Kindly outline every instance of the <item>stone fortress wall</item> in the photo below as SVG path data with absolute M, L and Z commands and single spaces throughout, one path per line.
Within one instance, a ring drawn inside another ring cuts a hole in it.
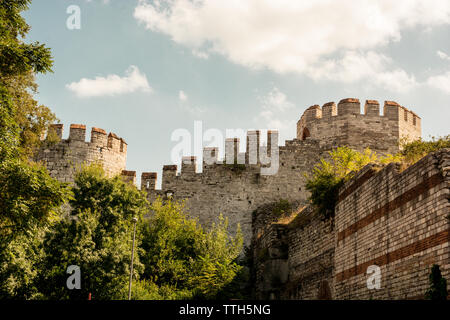
M 84 164 L 98 163 L 102 165 L 108 175 L 113 176 L 121 173 L 126 167 L 127 144 L 124 140 L 113 133 L 107 134 L 105 130 L 93 127 L 91 130 L 91 137 L 90 141 L 86 141 L 86 126 L 79 124 L 71 124 L 68 139 L 62 139 L 63 133 L 63 124 L 53 124 L 48 130 L 53 130 L 60 141 L 55 143 L 51 143 L 47 140 L 37 154 L 35 160 L 44 162 L 52 177 L 56 178 L 63 182 L 73 182 L 75 172 Z
M 361 149 L 368 147 L 375 151 L 383 153 L 394 153 L 398 151 L 398 145 L 399 139 L 406 138 L 409 140 L 415 140 L 421 137 L 421 119 L 413 112 L 393 101 L 385 101 L 383 109 L 383 115 L 380 115 L 380 106 L 378 101 L 374 100 L 366 100 L 364 108 L 364 114 L 361 114 L 360 100 L 351 98 L 341 100 L 337 106 L 334 102 L 329 102 L 323 105 L 322 108 L 318 105 L 311 106 L 306 110 L 297 124 L 297 139 L 303 140 L 309 137 L 320 140 L 324 144 L 331 144 L 334 146 L 339 146 L 346 145 Z
M 204 147 L 202 173 L 196 173 L 196 157 L 183 157 L 180 170 L 174 165 L 164 165 L 162 172 L 162 188 L 156 191 L 157 172 L 144 172 L 141 176 L 141 189 L 146 191 L 150 200 L 170 195 L 174 200 L 185 200 L 186 208 L 203 225 L 207 227 L 216 221 L 221 213 L 229 219 L 231 230 L 235 230 L 239 223 L 244 236 L 245 245 L 249 247 L 252 236 L 252 213 L 264 204 L 284 200 L 306 202 L 308 195 L 305 189 L 305 180 L 304 173 L 310 172 L 319 159 L 328 155 L 328 151 L 338 146 L 346 145 L 359 150 L 367 146 L 380 153 L 394 153 L 398 151 L 398 140 L 405 135 L 412 139 L 420 137 L 421 127 L 420 118 L 395 102 L 385 101 L 383 116 L 379 112 L 379 102 L 367 99 L 364 114 L 360 114 L 360 103 L 358 99 L 348 98 L 340 101 L 337 106 L 334 102 L 327 103 L 321 108 L 317 105 L 311 107 L 306 110 L 297 124 L 297 138 L 285 141 L 285 145 L 279 147 L 278 173 L 271 175 L 261 175 L 261 168 L 267 166 L 260 163 L 261 154 L 271 155 L 272 145 L 278 142 L 278 132 L 274 130 L 267 131 L 267 146 L 260 143 L 260 130 L 247 132 L 246 153 L 239 153 L 239 138 L 225 139 L 225 159 L 218 159 L 218 147 Z M 128 181 L 135 182 L 137 172 L 126 170 L 126 152 L 127 144 L 113 133 L 106 134 L 102 129 L 92 128 L 90 142 L 85 142 L 85 125 L 71 125 L 69 137 L 54 145 L 48 145 L 39 151 L 37 159 L 44 161 L 53 176 L 63 181 L 72 182 L 74 171 L 83 163 L 100 162 L 109 175 L 120 174 Z M 51 128 L 61 139 L 63 127 L 59 123 Z M 238 165 L 228 165 L 223 162 L 231 163 L 230 159 L 235 159 Z
M 307 109 L 297 124 L 297 138 L 285 141 L 285 145 L 279 147 L 279 169 L 276 175 L 260 175 L 261 163 L 251 164 L 252 155 L 266 153 L 271 154 L 271 147 L 278 138 L 277 130 L 268 131 L 267 146 L 262 146 L 259 141 L 260 131 L 251 131 L 247 133 L 246 154 L 238 154 L 240 139 L 234 138 L 225 140 L 225 155 L 221 162 L 217 157 L 219 148 L 205 148 L 203 154 L 202 174 L 196 172 L 195 157 L 183 157 L 180 173 L 176 165 L 167 165 L 163 167 L 161 190 L 155 190 L 157 174 L 149 172 L 141 173 L 141 188 L 147 191 L 150 200 L 158 196 L 171 196 L 177 200 L 185 200 L 187 208 L 193 216 L 198 218 L 201 224 L 207 226 L 216 221 L 220 213 L 229 218 L 230 226 L 233 230 L 239 223 L 243 232 L 246 246 L 250 244 L 251 236 L 252 212 L 265 204 L 284 199 L 291 201 L 306 202 L 308 195 L 305 189 L 305 180 L 304 173 L 310 172 L 319 159 L 327 156 L 329 151 L 338 146 L 346 145 L 359 150 L 368 147 L 380 153 L 395 153 L 399 151 L 399 141 L 402 136 L 408 136 L 411 140 L 421 136 L 421 127 L 420 118 L 395 102 L 385 102 L 383 116 L 379 112 L 379 102 L 372 100 L 366 101 L 366 114 L 360 114 L 360 103 L 358 99 L 342 99 L 337 105 L 333 102 L 325 104 L 322 110 L 318 105 Z M 245 165 L 242 169 L 238 166 L 224 165 L 225 159 L 241 159 Z M 249 141 L 256 141 L 256 148 L 251 148 Z M 404 117 L 400 117 L 404 112 L 408 113 L 408 122 Z
M 300 299 L 422 299 L 429 286 L 428 278 L 432 264 L 439 264 L 443 277 L 450 280 L 450 149 L 443 149 L 427 156 L 402 172 L 396 163 L 382 168 L 369 164 L 341 188 L 334 218 L 325 219 L 310 206 L 301 209 L 295 218 L 287 223 L 266 223 L 264 228 L 255 239 L 254 259 L 256 263 L 256 298 Z M 369 289 L 367 285 L 369 265 L 380 267 L 380 289 Z
M 399 149 L 399 141 L 404 137 L 413 140 L 421 137 L 421 120 L 417 115 L 394 102 L 386 101 L 381 115 L 378 101 L 368 100 L 361 115 L 359 99 L 348 98 L 337 103 L 326 103 L 322 108 L 316 105 L 306 110 L 297 124 L 297 137 L 279 147 L 279 169 L 275 175 L 261 175 L 263 164 L 253 160 L 262 154 L 270 154 L 278 138 L 277 131 L 268 131 L 267 147 L 260 144 L 260 131 L 249 131 L 247 137 L 247 151 L 238 154 L 240 139 L 227 139 L 225 143 L 225 159 L 218 159 L 218 148 L 210 147 L 204 149 L 201 173 L 196 172 L 196 157 L 184 157 L 179 172 L 176 165 L 164 165 L 162 173 L 162 188 L 156 189 L 157 173 L 144 171 L 141 176 L 141 189 L 147 192 L 150 201 L 160 197 L 184 201 L 191 216 L 197 217 L 203 226 L 208 227 L 222 214 L 229 219 L 232 231 L 239 223 L 243 232 L 246 246 L 252 246 L 257 274 L 256 291 L 259 298 L 302 299 L 333 298 L 342 299 L 367 298 L 407 298 L 421 296 L 426 280 L 430 262 L 440 263 L 444 276 L 449 277 L 448 221 L 442 218 L 449 213 L 448 150 L 428 157 L 402 173 L 391 165 L 377 173 L 375 169 L 366 168 L 341 190 L 340 200 L 334 219 L 324 219 L 308 206 L 304 172 L 311 172 L 313 166 L 333 148 L 345 145 L 358 150 L 368 147 L 380 153 L 396 153 Z M 63 181 L 73 181 L 74 169 L 82 163 L 100 162 L 110 175 L 121 174 L 127 180 L 135 184 L 136 172 L 126 170 L 126 143 L 114 134 L 107 135 L 104 130 L 93 128 L 91 142 L 85 142 L 85 126 L 71 125 L 69 138 L 53 145 L 47 145 L 38 153 L 38 160 L 43 160 L 53 176 Z M 267 205 L 276 204 L 281 198 L 304 209 L 288 224 L 277 223 L 261 213 Z M 383 276 L 383 290 L 369 293 L 365 287 L 365 267 L 369 263 L 380 264 Z M 62 124 L 52 127 L 62 138 Z M 238 164 L 230 164 L 226 159 L 234 159 Z M 412 278 L 421 279 L 412 285 Z
M 337 299 L 406 299 L 422 298 L 429 286 L 428 277 L 432 264 L 438 264 L 445 278 L 450 280 L 450 149 L 444 149 L 427 156 L 414 165 L 401 172 L 399 166 L 392 163 L 378 172 L 373 166 L 368 166 L 344 186 L 340 191 L 335 220 L 335 264 L 334 281 L 335 295 Z M 366 284 L 366 270 L 371 264 L 381 267 L 382 285 L 379 290 L 368 290 Z

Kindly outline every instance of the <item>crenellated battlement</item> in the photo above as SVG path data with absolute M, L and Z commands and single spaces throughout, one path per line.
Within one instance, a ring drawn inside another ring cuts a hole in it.
M 91 136 L 90 141 L 86 141 L 86 126 L 82 124 L 71 124 L 68 139 L 62 139 L 64 128 L 64 124 L 51 124 L 49 127 L 49 131 L 53 131 L 59 139 L 63 142 L 72 143 L 76 142 L 80 142 L 94 144 L 95 146 L 108 148 L 113 151 L 125 153 L 127 152 L 127 144 L 124 139 L 120 138 L 116 134 L 112 132 L 108 134 L 105 130 L 100 128 L 94 127 L 91 128 Z M 45 139 L 49 137 L 48 133 Z
M 143 172 L 141 178 L 141 189 L 150 193 L 166 191 L 172 191 L 178 183 L 186 182 L 197 183 L 204 180 L 215 181 L 214 183 L 219 183 L 224 176 L 229 178 L 233 176 L 237 177 L 247 174 L 259 173 L 262 168 L 271 167 L 272 152 L 280 153 L 285 147 L 278 147 L 278 130 L 267 130 L 267 145 L 262 145 L 260 139 L 262 133 L 258 130 L 251 130 L 247 132 L 246 142 L 246 152 L 239 152 L 240 138 L 229 138 L 225 139 L 225 147 L 223 159 L 219 159 L 219 147 L 204 147 L 202 154 L 202 172 L 197 170 L 197 156 L 183 156 L 181 160 L 181 167 L 179 171 L 177 165 L 163 165 L 162 172 L 161 190 L 156 190 L 156 180 L 157 174 L 153 172 Z M 272 151 L 272 146 L 274 146 L 274 150 Z
M 399 140 L 405 136 L 415 140 L 421 136 L 421 119 L 413 112 L 393 101 L 385 101 L 380 115 L 380 103 L 375 100 L 367 100 L 362 111 L 359 99 L 347 98 L 338 102 L 329 102 L 322 105 L 314 105 L 306 109 L 297 124 L 297 135 L 294 139 L 285 141 L 284 145 L 278 145 L 279 133 L 275 130 L 268 130 L 266 143 L 262 145 L 261 130 L 248 130 L 245 140 L 233 137 L 225 139 L 223 154 L 219 159 L 219 146 L 206 146 L 199 155 L 182 157 L 180 165 L 164 165 L 162 169 L 161 182 L 161 189 L 156 189 L 158 176 L 157 172 L 145 172 L 141 174 L 140 189 L 146 192 L 150 202 L 159 196 L 185 201 L 186 209 L 206 227 L 216 222 L 221 213 L 228 217 L 231 229 L 235 229 L 240 223 L 244 237 L 244 241 L 247 246 L 251 238 L 252 212 L 269 203 L 276 203 L 282 199 L 306 204 L 308 197 L 304 173 L 311 172 L 320 159 L 328 156 L 328 150 L 345 145 L 358 150 L 368 147 L 380 153 L 395 153 L 399 151 Z M 123 180 L 131 184 L 136 184 L 136 172 L 126 170 L 127 143 L 114 133 L 95 127 L 91 128 L 91 140 L 86 142 L 86 126 L 82 124 L 71 124 L 68 139 L 62 139 L 64 127 L 61 123 L 50 126 L 49 131 L 53 131 L 60 141 L 55 143 L 47 137 L 48 141 L 38 153 L 37 159 L 45 162 L 52 176 L 62 181 L 73 182 L 75 172 L 82 164 L 100 163 L 109 176 L 120 175 Z M 241 143 L 246 143 L 245 152 L 240 152 Z
M 393 152 L 398 151 L 398 142 L 401 138 L 405 137 L 411 140 L 415 140 L 421 137 L 421 120 L 418 115 L 394 101 L 384 101 L 383 114 L 380 114 L 380 103 L 376 100 L 365 100 L 364 113 L 361 113 L 361 105 L 359 99 L 353 98 L 341 99 L 338 104 L 331 102 L 326 103 L 321 107 L 318 105 L 314 105 L 306 109 L 297 124 L 297 139 L 304 140 L 309 138 L 321 140 L 325 143 L 330 143 L 330 141 L 337 145 L 349 145 L 356 148 L 371 146 L 382 152 Z M 375 139 L 380 139 L 383 135 L 389 139 L 383 141 L 385 146 L 376 147 Z
M 108 175 L 113 175 L 120 174 L 128 181 L 134 181 L 135 178 L 132 178 L 127 171 L 121 172 L 125 169 L 127 150 L 127 144 L 124 140 L 113 133 L 108 133 L 103 129 L 95 127 L 91 127 L 91 136 L 90 141 L 86 141 L 86 126 L 82 124 L 70 124 L 69 135 L 67 139 L 63 139 L 64 128 L 64 124 L 51 124 L 49 128 L 47 135 L 44 139 L 43 147 L 39 150 L 36 156 L 36 160 L 44 162 L 52 175 L 62 181 L 68 182 L 72 182 L 75 170 L 85 163 L 98 163 L 102 165 Z M 54 133 L 59 140 L 57 143 L 49 141 L 50 133 Z
M 318 119 L 350 115 L 361 115 L 361 107 L 359 99 L 353 98 L 347 98 L 341 100 L 336 107 L 335 102 L 327 102 L 321 107 L 318 105 L 314 105 L 306 109 L 301 117 L 300 121 L 306 124 L 310 121 Z M 412 119 L 420 120 L 419 116 L 413 112 L 393 101 L 384 101 L 383 115 L 380 115 L 380 103 L 376 100 L 366 100 L 363 115 L 370 116 L 377 116 L 386 118 L 392 120 L 398 120 L 400 119 L 399 115 L 403 115 L 406 122 L 408 117 Z M 415 125 L 419 125 L 417 120 Z

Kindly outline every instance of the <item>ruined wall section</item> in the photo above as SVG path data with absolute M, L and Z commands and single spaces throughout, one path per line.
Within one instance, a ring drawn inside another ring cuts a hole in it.
M 304 140 L 309 138 L 318 139 L 329 149 L 334 147 L 346 145 L 354 149 L 361 150 L 367 147 L 380 153 L 395 153 L 399 151 L 398 143 L 402 137 L 408 137 L 410 141 L 415 140 L 421 137 L 421 119 L 414 113 L 394 102 L 390 101 L 385 101 L 383 111 L 383 115 L 380 115 L 380 106 L 378 101 L 374 100 L 366 100 L 364 108 L 364 114 L 361 114 L 360 103 L 358 99 L 348 98 L 340 101 L 337 106 L 334 102 L 325 103 L 322 108 L 318 105 L 312 106 L 306 110 L 297 124 L 297 139 Z
M 333 277 L 334 271 L 334 244 L 335 235 L 333 218 L 324 219 L 322 215 L 312 206 L 308 206 L 296 216 L 296 217 L 288 226 L 288 264 L 289 274 L 283 293 L 282 298 L 299 300 L 330 299 L 334 298 L 334 281 Z
M 284 224 L 274 223 L 270 223 L 254 238 L 253 245 L 253 253 L 255 285 L 254 292 L 256 299 L 264 300 L 271 299 L 281 299 L 284 294 L 284 286 L 288 278 L 289 271 L 288 260 L 288 227 Z
M 422 298 L 429 287 L 428 277 L 433 264 L 438 264 L 444 277 L 450 282 L 450 219 L 450 149 L 444 149 L 426 156 L 414 165 L 400 173 L 398 164 L 391 164 L 381 170 L 373 165 L 368 165 L 361 171 L 340 190 L 339 200 L 336 210 L 335 225 L 336 229 L 335 274 L 335 299 L 409 299 Z M 367 268 L 373 264 L 381 268 L 381 289 L 367 289 Z
M 283 223 L 283 219 L 267 223 L 264 228 L 258 228 L 258 233 L 253 236 L 253 256 L 256 285 L 256 299 L 278 299 L 299 300 L 332 299 L 334 295 L 334 249 L 335 241 L 334 222 L 332 218 L 324 219 L 311 205 L 301 206 L 294 211 L 294 218 Z M 263 214 L 259 213 L 253 225 L 260 225 L 262 221 L 269 220 Z
M 93 127 L 91 131 L 91 138 L 89 142 L 85 141 L 86 137 L 86 126 L 78 124 L 70 124 L 70 131 L 68 139 L 62 139 L 63 131 L 63 124 L 55 124 L 50 126 L 49 131 L 52 130 L 59 139 L 59 142 L 51 143 L 48 140 L 44 141 L 44 145 L 38 152 L 35 160 L 44 162 L 51 176 L 63 182 L 73 182 L 75 173 L 83 164 L 100 163 L 109 177 L 122 173 L 126 166 L 127 146 L 126 142 L 113 133 L 108 134 L 102 129 Z

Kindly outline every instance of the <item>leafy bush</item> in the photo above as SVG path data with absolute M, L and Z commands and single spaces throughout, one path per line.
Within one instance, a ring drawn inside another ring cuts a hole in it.
M 407 143 L 403 140 L 401 144 L 402 151 L 400 152 L 403 162 L 408 165 L 412 165 L 425 156 L 430 153 L 445 148 L 450 148 L 450 135 L 442 137 L 434 137 L 429 141 L 425 141 L 421 139 L 411 142 Z
M 311 193 L 310 198 L 313 205 L 315 205 L 320 213 L 327 217 L 334 215 L 334 208 L 338 199 L 338 194 L 339 188 L 357 172 L 369 163 L 383 163 L 394 160 L 396 158 L 390 155 L 384 157 L 380 157 L 374 152 L 367 148 L 363 152 L 359 152 L 344 146 L 329 152 L 330 160 L 321 159 L 320 161 L 313 169 L 312 175 L 306 174 L 306 189 Z
M 442 275 L 440 269 L 438 265 L 434 264 L 432 267 L 429 277 L 430 288 L 427 291 L 425 295 L 427 299 L 432 300 L 446 300 L 448 295 L 447 287 L 447 283 L 446 279 Z
M 280 199 L 279 201 L 274 204 L 272 209 L 272 213 L 275 217 L 279 218 L 283 216 L 285 216 L 290 213 L 291 209 L 291 206 L 288 200 L 284 199 Z
M 322 159 L 313 169 L 312 175 L 305 174 L 306 180 L 306 189 L 311 193 L 310 200 L 326 218 L 334 215 L 334 208 L 337 202 L 339 188 L 357 172 L 369 163 L 382 164 L 387 164 L 393 162 L 401 163 L 405 167 L 410 166 L 431 152 L 450 147 L 450 135 L 445 137 L 435 138 L 433 137 L 431 141 L 424 141 L 420 139 L 412 142 L 401 141 L 401 151 L 394 155 L 389 154 L 384 156 L 379 156 L 374 152 L 367 148 L 363 152 L 359 152 L 346 147 L 341 147 L 329 152 L 330 158 L 329 160 Z
M 60 212 L 60 207 L 70 196 L 70 190 L 68 186 L 50 177 L 46 169 L 42 166 L 18 159 L 11 159 L 0 162 L 0 239 L 0 298 L 30 299 L 36 295 L 37 291 L 33 284 L 36 274 L 36 264 L 42 256 L 41 245 L 44 233 L 59 220 Z

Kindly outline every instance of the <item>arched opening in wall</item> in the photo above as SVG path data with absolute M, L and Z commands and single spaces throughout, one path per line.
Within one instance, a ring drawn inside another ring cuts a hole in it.
M 319 287 L 317 299 L 320 300 L 330 300 L 332 299 L 331 295 L 331 291 L 327 280 L 322 280 Z
M 310 137 L 310 133 L 308 128 L 304 128 L 303 131 L 302 136 L 302 140 L 304 140 L 308 137 Z

